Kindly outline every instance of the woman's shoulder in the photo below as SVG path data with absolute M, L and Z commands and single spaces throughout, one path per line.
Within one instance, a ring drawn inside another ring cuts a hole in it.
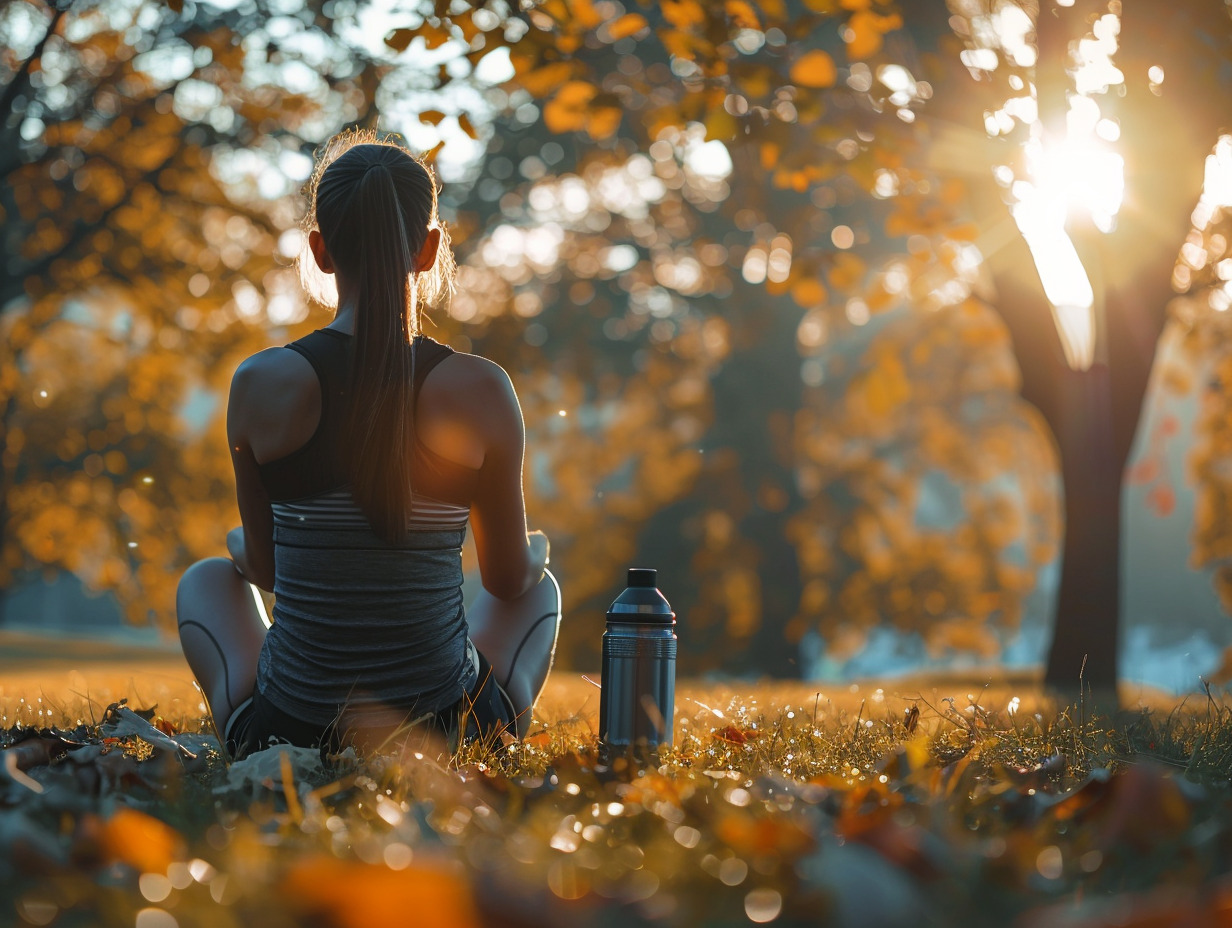
M 496 362 L 479 355 L 455 351 L 440 363 L 424 384 L 421 410 L 431 415 L 433 411 L 445 417 L 471 423 L 487 436 L 502 436 L 512 428 L 519 429 L 522 421 L 521 410 L 512 381 L 507 372 Z
M 276 453 L 283 442 L 280 437 L 289 432 L 290 447 L 297 447 L 308 437 L 299 435 L 298 422 L 316 423 L 320 413 L 320 384 L 311 363 L 297 352 L 278 347 L 271 347 L 251 356 L 241 362 L 232 379 L 228 404 L 228 424 L 233 436 L 248 435 L 255 448 L 259 444 L 263 449 L 261 461 L 280 456 Z
M 496 362 L 480 355 L 449 349 L 449 353 L 438 366 L 441 378 L 456 382 L 465 381 L 472 389 L 491 390 L 500 393 L 513 390 L 512 382 L 507 372 Z
M 279 347 L 270 347 L 246 358 L 237 368 L 232 380 L 232 393 L 238 392 L 260 394 L 269 389 L 303 384 L 316 379 L 311 363 L 298 352 Z

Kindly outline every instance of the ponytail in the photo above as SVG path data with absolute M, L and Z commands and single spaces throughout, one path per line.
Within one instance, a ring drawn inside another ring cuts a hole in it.
M 446 241 L 441 246 L 445 263 L 432 274 L 415 274 L 415 261 L 432 227 L 439 227 L 434 180 L 428 170 L 398 146 L 385 143 L 351 144 L 318 168 L 310 185 L 310 205 L 333 262 L 356 283 L 354 347 L 346 437 L 348 464 L 353 496 L 378 536 L 393 544 L 406 538 L 412 500 L 411 469 L 414 435 L 414 338 L 419 332 L 417 291 L 450 289 L 453 263 Z

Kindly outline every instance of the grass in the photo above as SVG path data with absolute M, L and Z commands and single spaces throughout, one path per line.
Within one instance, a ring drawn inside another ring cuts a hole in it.
M 142 928 L 248 925 L 426 926 L 825 925 L 1232 925 L 1232 706 L 1212 692 L 1170 708 L 1148 707 L 1108 718 L 1083 705 L 1056 710 L 1018 681 L 989 689 L 958 685 L 813 693 L 800 685 L 683 684 L 677 700 L 675 744 L 652 769 L 598 763 L 594 733 L 598 691 L 576 676 L 555 683 L 527 740 L 506 750 L 474 744 L 453 755 L 417 741 L 363 760 L 348 755 L 323 764 L 315 751 L 276 749 L 227 768 L 211 745 L 191 695 L 176 695 L 163 725 L 200 756 L 186 764 L 129 716 L 103 721 L 100 704 L 0 697 L 6 761 L 51 723 L 73 729 L 74 747 L 53 763 L 0 773 L 0 924 L 112 925 Z

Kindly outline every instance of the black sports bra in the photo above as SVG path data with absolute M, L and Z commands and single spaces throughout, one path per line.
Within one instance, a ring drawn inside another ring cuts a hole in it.
M 316 373 L 321 389 L 321 413 L 316 430 L 304 445 L 284 457 L 259 465 L 261 479 L 271 501 L 292 501 L 319 495 L 350 483 L 345 452 L 345 425 L 349 410 L 347 391 L 352 360 L 352 338 L 349 334 L 324 327 L 285 346 L 306 357 Z M 469 506 L 475 494 L 479 471 L 446 459 L 424 445 L 416 435 L 414 440 L 411 481 L 414 493 L 462 506 Z M 436 365 L 453 353 L 452 349 L 425 336 L 417 336 L 413 345 L 415 357 L 414 398 L 418 398 L 423 382 Z

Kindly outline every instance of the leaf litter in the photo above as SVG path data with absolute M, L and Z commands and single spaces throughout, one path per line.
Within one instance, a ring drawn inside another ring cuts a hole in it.
M 114 702 L 97 722 L 53 722 L 45 710 L 0 732 L 0 924 L 165 927 L 244 925 L 425 926 L 708 925 L 1082 925 L 1232 924 L 1232 709 L 1208 693 L 1205 707 L 1101 716 L 1084 711 L 1025 714 L 1016 698 L 1001 708 L 919 700 L 901 714 L 860 706 L 858 713 L 756 698 L 681 702 L 674 745 L 652 766 L 600 762 L 590 720 L 575 716 L 542 723 L 523 742 L 469 744 L 456 752 L 409 734 L 368 757 L 280 745 L 227 765 L 205 720 L 171 719 Z

